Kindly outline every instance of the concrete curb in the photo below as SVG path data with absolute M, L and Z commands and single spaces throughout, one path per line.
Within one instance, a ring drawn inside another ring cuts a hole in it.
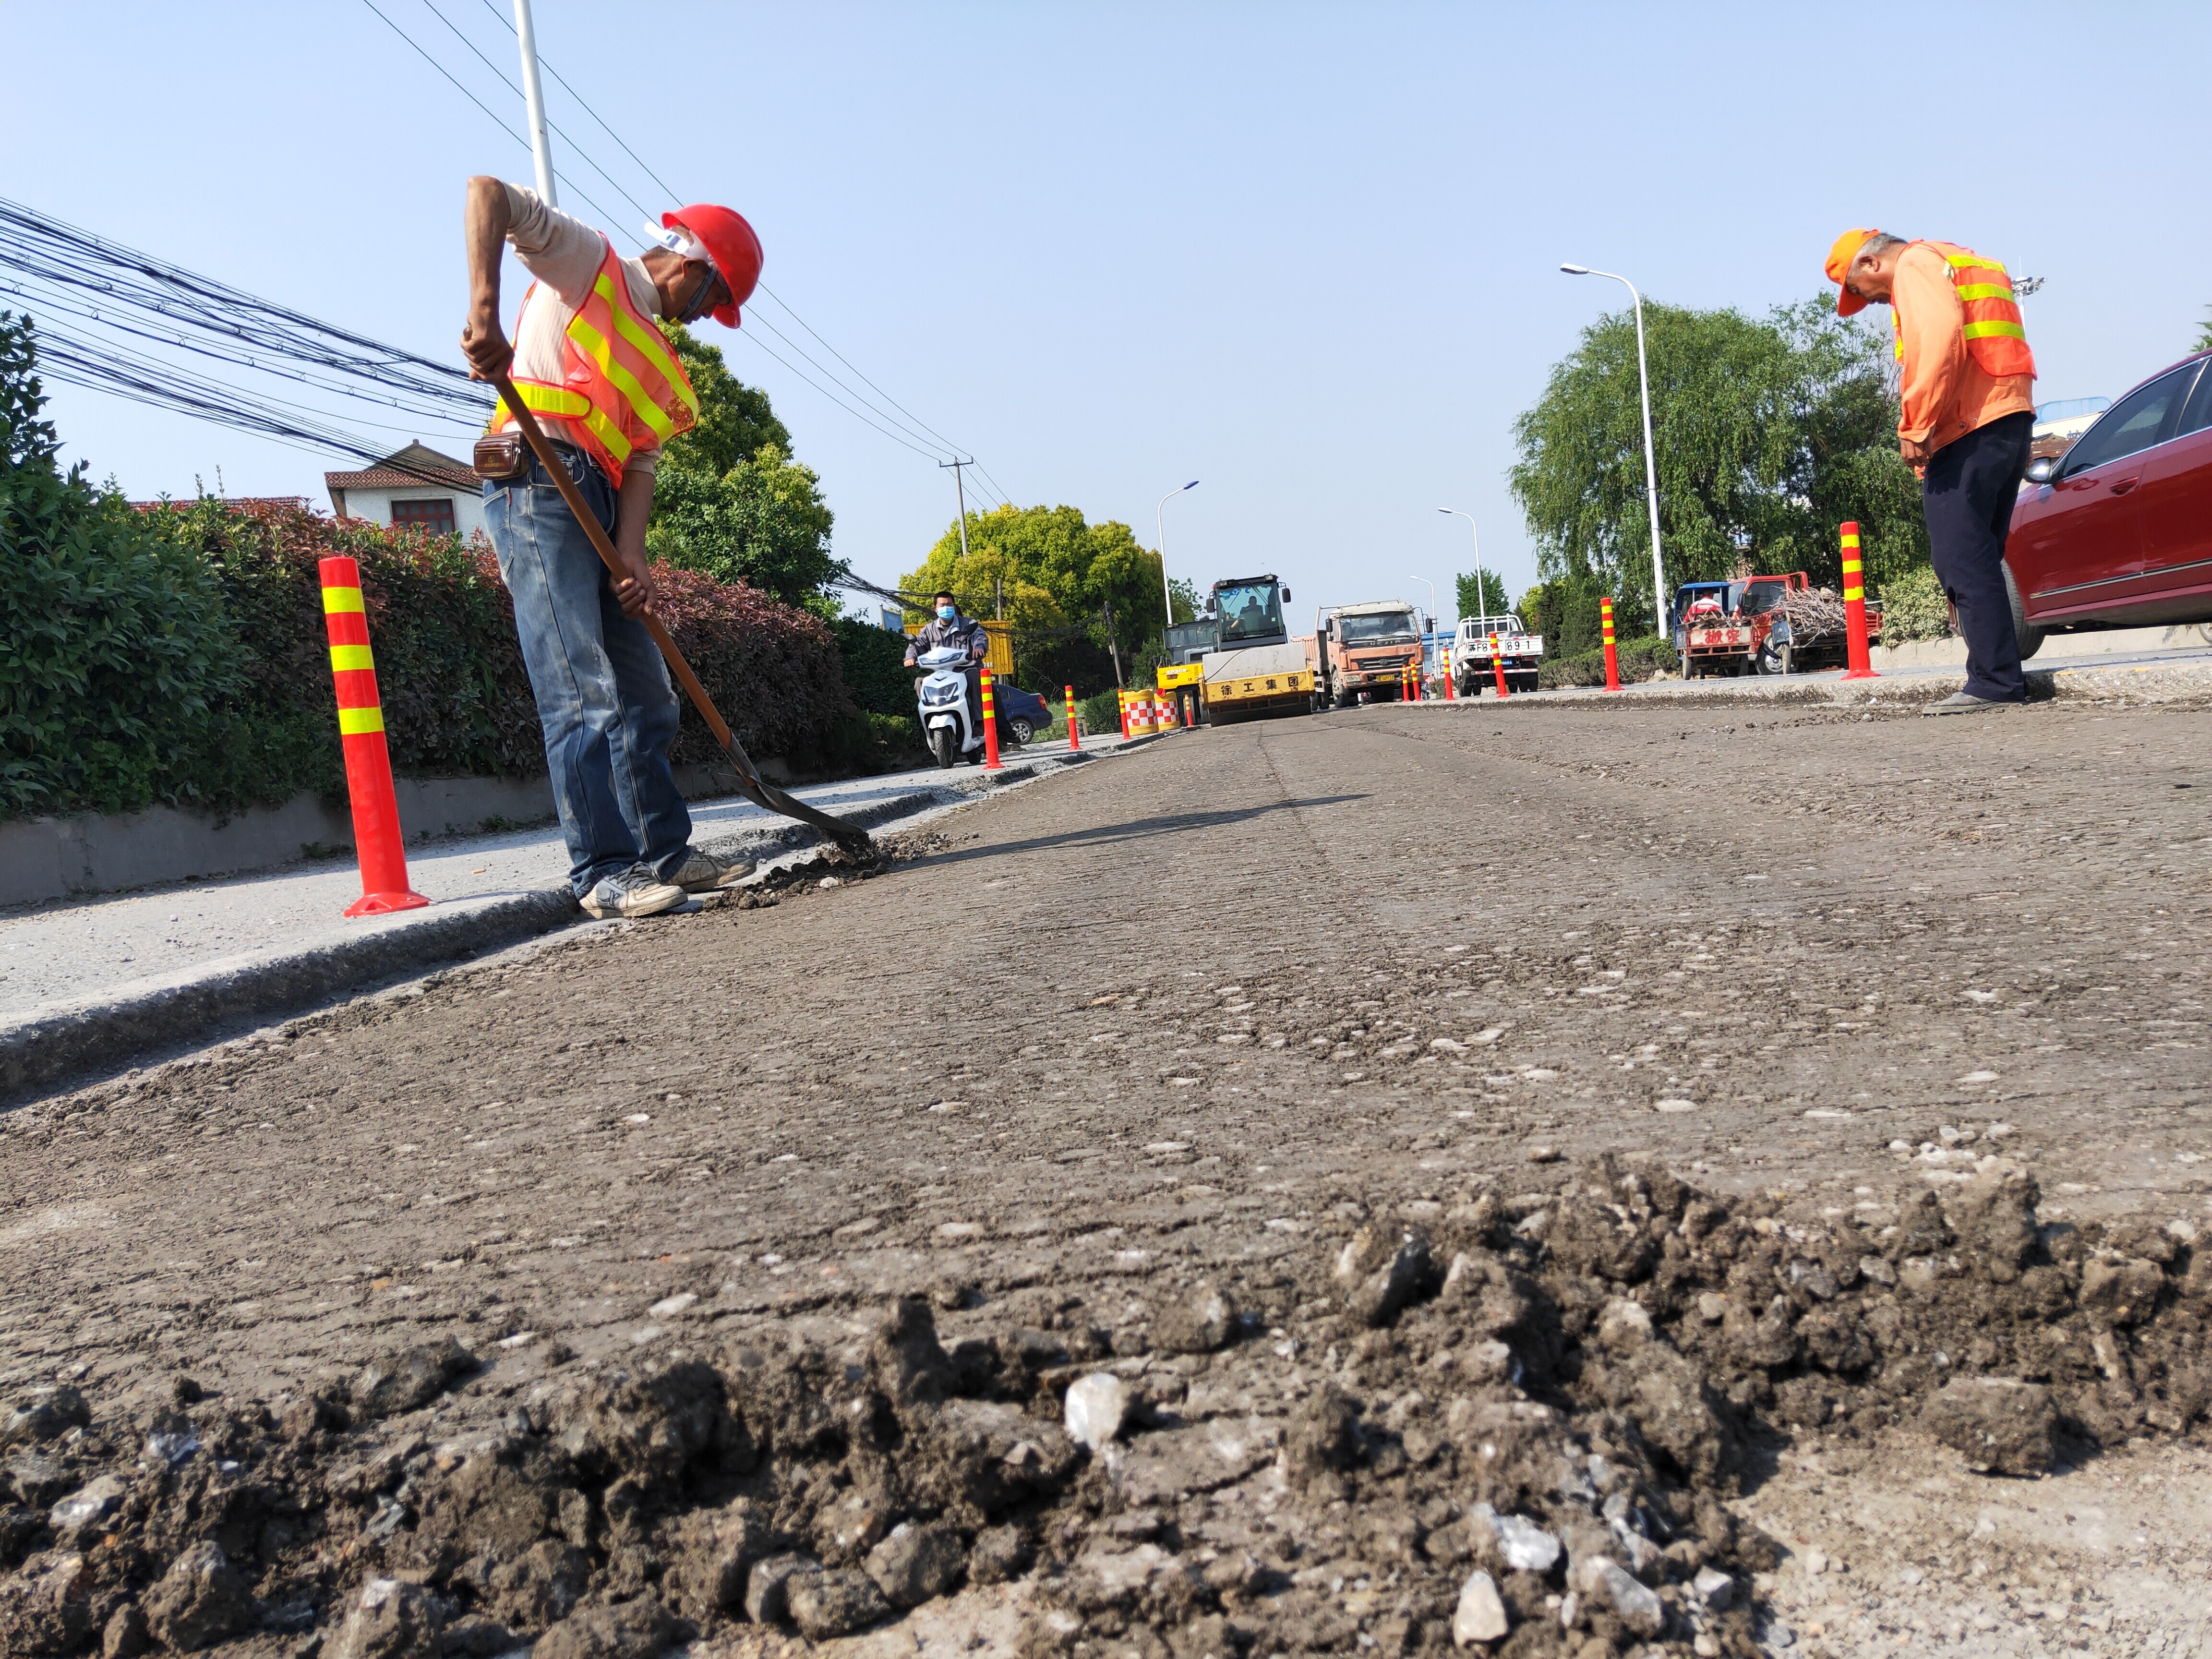
M 0 1019 L 0 1102 L 51 1089 L 93 1070 L 117 1071 L 137 1057 L 183 1043 L 215 1040 L 222 1029 L 289 1017 L 415 974 L 497 951 L 586 919 L 566 885 L 404 913 L 367 931 L 313 943 L 216 959 L 169 975 L 128 982 L 98 994 L 44 1005 L 26 1015 Z M 891 796 L 837 817 L 869 829 L 969 802 L 1004 788 L 1103 757 L 1078 751 L 1012 761 L 999 774 L 970 773 Z M 824 836 L 809 826 L 779 823 L 701 840 L 698 845 L 724 855 L 768 856 L 820 843 Z
M 218 959 L 171 975 L 131 982 L 95 995 L 46 1005 L 27 1016 L 0 1024 L 0 1099 L 46 1086 L 99 1065 L 117 1068 L 126 1059 L 230 1023 L 298 1012 L 405 973 L 509 945 L 568 925 L 583 915 L 572 895 L 564 889 L 504 896 L 470 907 L 415 913 L 418 919 L 337 944 Z

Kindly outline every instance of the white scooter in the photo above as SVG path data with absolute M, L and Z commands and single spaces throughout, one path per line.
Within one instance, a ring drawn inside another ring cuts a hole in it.
M 948 768 L 983 749 L 983 736 L 971 719 L 967 700 L 969 653 L 959 647 L 941 647 L 920 654 L 915 665 L 929 672 L 919 684 L 918 714 L 924 738 L 939 766 Z

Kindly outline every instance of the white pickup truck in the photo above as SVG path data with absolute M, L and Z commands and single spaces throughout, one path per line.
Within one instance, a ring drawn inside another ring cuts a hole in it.
M 1497 685 L 1492 661 L 1492 637 L 1496 636 L 1499 659 L 1510 693 L 1537 690 L 1544 644 L 1543 635 L 1528 633 L 1518 616 L 1502 614 L 1460 619 L 1453 641 L 1453 668 L 1458 696 L 1476 696 Z

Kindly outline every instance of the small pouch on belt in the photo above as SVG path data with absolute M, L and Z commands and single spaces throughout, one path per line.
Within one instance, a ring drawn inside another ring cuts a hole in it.
M 511 428 L 479 438 L 475 446 L 473 462 L 475 471 L 483 477 L 497 481 L 521 477 L 527 470 L 530 454 L 525 438 L 520 429 Z

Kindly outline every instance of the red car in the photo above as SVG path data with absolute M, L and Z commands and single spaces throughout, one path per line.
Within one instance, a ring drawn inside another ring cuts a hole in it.
M 2212 352 L 2201 352 L 2158 374 L 2121 398 L 2060 457 L 2032 461 L 2014 506 L 2006 555 L 2007 577 L 2022 657 L 2032 655 L 2054 629 L 2188 624 L 2212 621 Z

